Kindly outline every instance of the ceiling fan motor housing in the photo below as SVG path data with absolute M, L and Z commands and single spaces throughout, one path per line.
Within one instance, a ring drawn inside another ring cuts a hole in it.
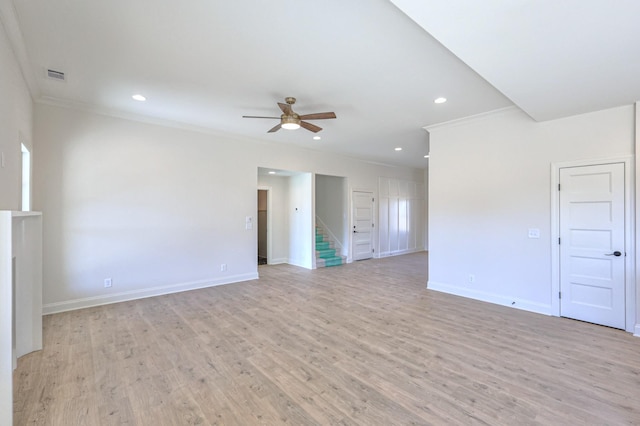
M 287 129 L 296 129 L 300 127 L 300 122 L 301 120 L 298 114 L 294 112 L 290 112 L 292 113 L 288 115 L 286 114 L 282 114 L 281 117 L 281 124 L 282 128 Z

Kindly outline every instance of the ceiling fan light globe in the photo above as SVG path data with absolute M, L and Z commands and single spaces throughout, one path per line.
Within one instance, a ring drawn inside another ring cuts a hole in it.
M 281 118 L 281 127 L 284 129 L 290 130 L 294 130 L 300 128 L 300 119 L 295 115 L 288 116 L 284 115 Z

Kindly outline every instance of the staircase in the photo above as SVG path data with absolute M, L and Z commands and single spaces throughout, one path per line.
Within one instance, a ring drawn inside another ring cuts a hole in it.
M 338 266 L 346 263 L 346 257 L 338 254 L 333 242 L 328 235 L 324 233 L 321 227 L 316 226 L 316 237 L 315 241 L 316 249 L 316 268 L 335 266 Z

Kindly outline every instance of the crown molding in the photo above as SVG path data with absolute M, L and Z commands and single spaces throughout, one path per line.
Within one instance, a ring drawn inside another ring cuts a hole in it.
M 445 128 L 455 127 L 468 124 L 472 122 L 481 120 L 485 119 L 489 117 L 503 115 L 513 112 L 519 112 L 524 113 L 521 109 L 514 105 L 506 107 L 497 109 L 465 117 L 431 125 L 422 128 L 428 132 Z
M 92 104 L 51 97 L 43 96 L 35 100 L 35 103 L 39 104 L 92 113 L 100 115 L 148 124 L 171 128 L 209 135 L 230 140 L 255 143 L 281 148 L 288 146 L 282 144 L 262 139 L 238 135 L 221 131 L 206 127 L 194 125 L 153 117 L 110 109 L 101 107 Z M 347 154 L 313 149 L 308 147 L 292 146 L 293 149 L 324 155 L 328 154 L 355 161 L 362 163 L 390 168 L 406 168 L 406 166 L 401 166 L 359 157 L 355 157 Z M 422 170 L 424 169 L 412 167 L 417 170 Z
M 188 131 L 229 139 L 241 141 L 248 141 L 266 143 L 271 142 L 237 135 L 202 126 L 195 125 L 139 114 L 101 107 L 93 104 L 46 96 L 42 96 L 34 101 L 38 104 L 45 105 L 80 111 L 93 113 L 99 115 L 131 121 Z

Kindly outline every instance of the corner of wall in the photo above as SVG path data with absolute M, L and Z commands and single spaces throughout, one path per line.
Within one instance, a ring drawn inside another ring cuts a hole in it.
M 505 296 L 500 294 L 484 292 L 446 283 L 436 282 L 430 280 L 427 284 L 428 289 L 445 293 L 500 305 L 545 315 L 552 315 L 550 305 L 546 305 L 519 298 Z

